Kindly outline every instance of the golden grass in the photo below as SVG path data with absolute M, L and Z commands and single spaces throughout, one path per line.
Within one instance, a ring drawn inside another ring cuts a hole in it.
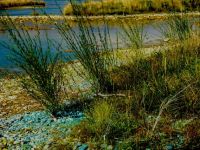
M 0 0 L 0 9 L 7 9 L 13 7 L 30 6 L 45 6 L 45 2 L 36 0 Z
M 189 10 L 198 9 L 200 5 L 200 2 L 196 2 L 185 0 L 103 0 L 101 1 L 95 1 L 97 2 L 92 1 L 88 1 L 84 3 L 81 4 L 82 8 L 82 13 L 89 15 L 93 15 L 112 14 L 132 14 L 140 12 L 161 12 L 172 11 L 176 11 L 180 12 L 184 10 Z M 73 5 L 69 4 L 64 8 L 64 14 L 68 15 L 72 15 L 73 13 L 72 6 Z

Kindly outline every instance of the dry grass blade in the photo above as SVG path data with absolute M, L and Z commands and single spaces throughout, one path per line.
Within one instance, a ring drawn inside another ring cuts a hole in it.
M 158 115 L 151 131 L 151 135 L 152 135 L 157 125 L 162 114 L 165 109 L 167 109 L 168 106 L 173 102 L 177 100 L 176 97 L 182 93 L 192 85 L 190 84 L 176 94 L 171 98 L 167 100 L 167 99 L 162 102 L 160 108 Z

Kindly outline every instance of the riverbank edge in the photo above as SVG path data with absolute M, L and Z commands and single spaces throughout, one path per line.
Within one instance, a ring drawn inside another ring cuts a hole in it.
M 139 21 L 156 20 L 160 20 L 167 19 L 168 17 L 176 15 L 181 16 L 196 17 L 200 17 L 200 12 L 191 12 L 187 13 L 163 13 L 153 14 L 151 13 L 147 14 L 143 14 L 125 15 L 114 15 L 96 16 L 80 16 L 90 21 L 103 21 L 101 20 L 115 21 L 119 19 L 133 19 Z M 49 24 L 49 20 L 57 21 L 62 20 L 70 21 L 75 22 L 77 21 L 78 17 L 74 16 L 53 15 L 46 16 L 42 15 L 40 16 L 10 16 L 11 19 L 15 21 L 24 21 L 35 22 L 36 20 L 43 23 L 48 22 Z M 0 16 L 0 19 L 4 19 L 8 16 Z

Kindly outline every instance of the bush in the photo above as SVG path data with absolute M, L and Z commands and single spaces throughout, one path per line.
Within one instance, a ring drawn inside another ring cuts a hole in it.
M 78 135 L 80 139 L 82 143 L 83 142 L 88 142 L 91 138 L 96 140 L 94 142 L 104 143 L 111 144 L 115 142 L 116 140 L 130 135 L 137 127 L 137 122 L 132 115 L 126 112 L 121 112 L 116 100 L 111 98 L 112 100 L 106 101 L 108 100 L 102 100 L 94 102 L 94 104 L 91 109 L 86 112 L 86 120 L 81 123 L 81 124 L 74 128 L 74 132 L 80 131 L 79 132 L 78 134 L 76 133 L 75 135 Z
M 54 43 L 46 37 L 48 45 L 47 47 L 43 46 L 41 40 L 39 28 L 34 36 L 32 35 L 26 30 L 17 26 L 10 17 L 5 18 L 7 19 L 1 21 L 5 27 L 9 34 L 10 42 L 12 43 L 3 43 L 9 49 L 11 54 L 10 59 L 16 67 L 20 68 L 24 74 L 20 76 L 22 80 L 21 81 L 23 88 L 36 100 L 46 107 L 48 111 L 54 115 L 60 108 L 60 103 L 62 99 L 61 95 L 63 82 L 62 67 L 62 54 L 59 48 L 57 49 Z M 52 53 L 51 49 L 53 46 L 56 50 L 56 53 Z
M 115 67 L 110 73 L 112 78 L 113 84 L 116 87 L 120 90 L 130 90 L 134 94 L 135 100 L 140 102 L 143 101 L 145 102 L 146 110 L 153 111 L 158 110 L 159 107 L 162 101 L 184 88 L 186 85 L 193 84 L 178 97 L 178 102 L 171 107 L 177 108 L 172 110 L 176 111 L 180 115 L 186 115 L 187 113 L 198 114 L 199 106 L 200 102 L 199 101 L 199 71 L 199 43 L 194 40 L 196 39 L 190 39 L 183 42 L 182 44 L 169 49 L 162 52 L 156 52 L 150 55 L 152 56 L 135 57 L 131 63 L 127 64 L 123 64 L 119 67 Z M 144 96 L 143 93 L 144 88 L 147 89 Z M 179 113 L 184 112 L 186 113 Z
M 61 24 L 57 24 L 57 28 L 60 34 L 63 38 L 68 46 L 68 48 L 74 52 L 75 56 L 80 62 L 92 80 L 97 92 L 111 92 L 115 89 L 114 88 L 110 79 L 109 72 L 110 69 L 115 62 L 115 59 L 113 53 L 113 49 L 110 36 L 108 23 L 104 22 L 104 25 L 103 29 L 98 26 L 99 27 L 93 27 L 87 17 L 80 16 L 76 16 L 77 22 L 77 28 L 73 28 L 66 22 Z M 73 7 L 73 11 L 74 11 L 76 15 L 79 15 L 81 11 L 79 7 L 72 3 Z

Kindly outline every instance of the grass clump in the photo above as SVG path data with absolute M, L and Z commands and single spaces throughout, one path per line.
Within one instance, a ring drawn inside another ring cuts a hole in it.
M 24 74 L 20 75 L 23 88 L 36 100 L 42 104 L 51 114 L 56 115 L 56 112 L 61 109 L 60 104 L 62 97 L 63 76 L 62 71 L 62 54 L 59 48 L 55 46 L 55 45 L 50 39 L 46 38 L 48 44 L 47 48 L 42 45 L 40 32 L 39 29 L 33 37 L 28 31 L 22 28 L 17 27 L 11 18 L 7 17 L 7 19 L 0 21 L 4 26 L 8 32 L 9 37 L 12 44 L 7 45 L 7 43 L 3 43 L 4 46 L 10 50 L 10 59 L 15 66 L 19 67 Z M 51 46 L 55 48 L 56 52 L 54 54 L 51 50 Z
M 147 37 L 147 34 L 145 33 L 143 25 L 133 24 L 133 22 L 129 22 L 131 21 L 127 22 L 123 22 L 121 26 L 122 28 L 122 34 L 123 36 L 121 37 L 125 37 L 124 40 L 126 42 L 128 41 L 127 45 L 129 46 L 127 47 L 132 47 L 138 49 L 143 47 L 145 38 Z
M 45 2 L 41 1 L 29 0 L 17 0 L 19 1 L 15 0 L 0 0 L 0 9 L 6 9 L 14 7 L 30 6 L 34 7 L 35 6 L 45 6 Z
M 192 33 L 192 24 L 191 24 L 189 19 L 187 17 L 179 16 L 174 16 L 176 15 L 173 16 L 167 20 L 167 24 L 163 26 L 160 26 L 159 29 L 162 35 L 166 38 L 168 38 L 174 40 L 183 40 L 190 37 Z
M 85 18 L 77 16 L 77 27 L 76 29 L 72 28 L 66 21 L 64 24 L 57 24 L 57 28 L 60 34 L 63 38 L 64 40 L 67 44 L 69 49 L 72 50 L 75 55 L 75 56 L 80 62 L 83 67 L 86 71 L 86 76 L 88 76 L 92 80 L 93 84 L 96 88 L 94 89 L 98 92 L 110 92 L 114 90 L 109 74 L 109 70 L 115 63 L 115 59 L 113 53 L 113 49 L 110 36 L 109 27 L 107 23 L 105 21 L 103 28 L 98 27 L 93 27 L 89 22 L 88 18 L 87 17 Z M 80 8 L 75 5 L 74 6 L 74 10 L 78 15 L 80 11 Z
M 96 15 L 111 14 L 109 15 L 115 14 L 122 15 L 139 13 L 148 12 L 167 12 L 174 11 L 178 12 L 187 11 L 191 11 L 198 10 L 200 5 L 200 1 L 188 0 L 104 0 L 100 1 L 88 1 L 81 4 L 75 4 L 80 7 L 81 7 L 81 11 L 82 15 Z M 67 4 L 64 9 L 64 14 L 67 15 L 72 15 L 74 14 L 73 9 L 71 4 Z
M 115 140 L 122 137 L 127 136 L 131 133 L 134 132 L 138 125 L 136 120 L 135 120 L 131 114 L 125 112 L 121 113 L 117 113 L 119 112 L 121 107 L 119 103 L 115 102 L 118 100 L 122 100 L 124 103 L 124 100 L 117 98 L 117 100 L 113 99 L 115 98 L 111 98 L 107 100 L 105 100 L 101 99 L 100 101 L 93 104 L 91 109 L 86 112 L 86 120 L 81 123 L 81 124 L 74 128 L 74 132 L 79 131 L 79 133 L 73 136 L 77 136 L 80 138 L 81 142 L 98 142 L 106 144 L 110 144 L 115 142 Z M 128 105 L 124 104 L 126 108 L 126 106 Z
M 122 65 L 120 67 L 113 70 L 113 84 L 117 84 L 119 89 L 123 90 L 127 88 L 132 89 L 137 96 L 136 100 L 142 100 L 142 92 L 145 85 L 148 90 L 146 94 L 147 99 L 145 101 L 147 108 L 151 110 L 153 109 L 157 109 L 163 100 L 169 96 L 174 94 L 184 88 L 184 86 L 190 83 L 196 83 L 193 85 L 184 92 L 184 96 L 179 99 L 181 99 L 179 104 L 182 105 L 182 101 L 188 106 L 192 99 L 198 103 L 198 96 L 199 90 L 197 90 L 199 78 L 198 76 L 199 72 L 197 68 L 199 60 L 199 43 L 193 42 L 197 46 L 195 47 L 187 43 L 181 46 L 174 47 L 173 50 L 166 50 L 163 52 L 158 52 L 147 57 L 139 58 L 139 61 L 136 57 L 133 63 Z M 196 109 L 195 108 L 187 107 L 195 110 L 197 110 L 198 110 L 198 106 Z M 186 93 L 190 93 L 187 97 Z

